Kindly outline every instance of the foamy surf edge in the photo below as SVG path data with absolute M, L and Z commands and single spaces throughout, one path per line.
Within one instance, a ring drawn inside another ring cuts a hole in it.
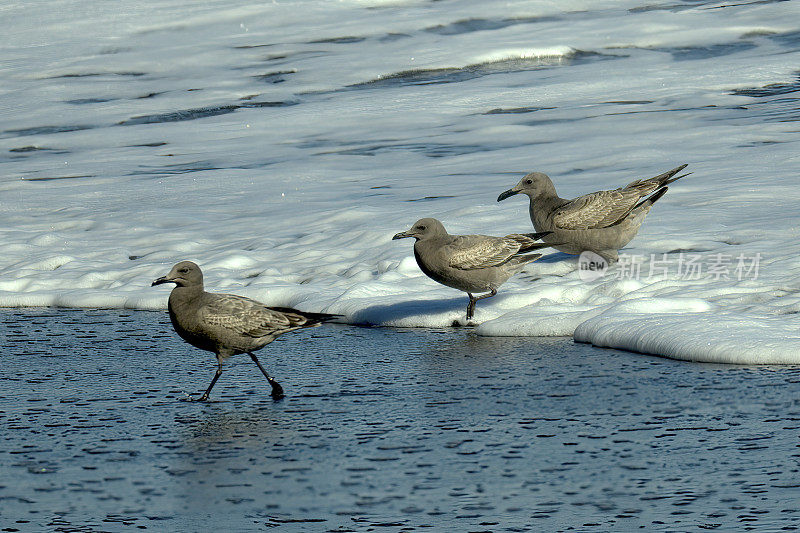
M 772 317 L 720 314 L 716 312 L 705 312 L 688 315 L 678 315 L 663 313 L 607 316 L 602 314 L 585 321 L 576 327 L 573 338 L 576 342 L 589 343 L 599 347 L 613 348 L 693 362 L 751 365 L 800 365 L 800 337 L 797 326 L 792 324 L 783 317 Z

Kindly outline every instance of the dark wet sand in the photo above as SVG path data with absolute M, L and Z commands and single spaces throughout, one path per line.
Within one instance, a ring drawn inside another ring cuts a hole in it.
M 182 343 L 172 331 L 166 313 L 32 309 L 0 309 L 3 354 L 0 381 L 0 531 L 476 531 L 619 531 L 778 530 L 800 528 L 800 369 L 793 367 L 742 367 L 693 364 L 574 344 L 570 339 L 480 338 L 469 330 L 406 330 L 324 327 L 287 336 L 258 353 L 265 366 L 283 385 L 288 396 L 277 404 L 269 398 L 270 387 L 246 355 L 231 359 L 208 404 L 180 402 L 187 394 L 203 392 L 214 372 L 213 356 Z

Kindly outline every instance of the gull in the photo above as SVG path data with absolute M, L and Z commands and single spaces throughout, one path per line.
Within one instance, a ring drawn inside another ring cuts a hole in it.
M 153 281 L 152 286 L 167 283 L 176 283 L 169 296 L 168 306 L 170 319 L 175 330 L 184 340 L 193 346 L 216 353 L 218 368 L 208 388 L 196 401 L 206 401 L 212 389 L 222 373 L 224 359 L 234 355 L 247 353 L 256 364 L 272 387 L 271 396 L 276 400 L 285 396 L 281 385 L 268 374 L 253 352 L 262 348 L 284 333 L 303 328 L 313 327 L 339 316 L 322 313 L 310 313 L 282 307 L 268 307 L 257 301 L 237 295 L 204 292 L 203 273 L 198 265 L 190 261 L 183 261 L 176 264 L 167 275 Z
M 545 173 L 533 172 L 526 175 L 512 188 L 500 194 L 497 198 L 498 202 L 520 193 L 527 195 L 530 200 L 529 212 L 535 230 L 539 232 L 552 232 L 542 240 L 552 244 L 555 249 L 571 254 L 579 254 L 585 251 L 592 251 L 611 263 L 618 261 L 618 251 L 633 239 L 653 204 L 667 192 L 668 185 L 690 173 L 674 177 L 688 165 L 685 164 L 650 179 L 636 180 L 621 188 L 590 193 L 570 200 L 559 197 L 551 180 Z
M 392 240 L 412 237 L 416 240 L 414 246 L 415 257 L 421 271 L 436 282 L 468 293 L 469 299 L 467 310 L 467 321 L 473 318 L 476 301 L 497 295 L 497 288 L 513 275 L 523 269 L 526 264 L 539 258 L 542 254 L 531 254 L 527 253 L 550 245 L 534 242 L 550 232 L 530 234 L 515 234 L 499 237 L 480 235 L 449 235 L 441 222 L 433 218 L 419 219 L 408 231 L 397 233 Z M 472 293 L 489 292 L 476 298 Z

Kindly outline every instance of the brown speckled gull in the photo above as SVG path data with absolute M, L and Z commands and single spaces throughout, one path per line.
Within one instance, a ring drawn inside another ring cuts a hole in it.
M 634 238 L 653 204 L 667 192 L 669 184 L 689 174 L 673 177 L 688 165 L 684 164 L 660 175 L 644 180 L 636 180 L 621 188 L 590 193 L 571 200 L 560 198 L 550 178 L 545 173 L 533 172 L 523 177 L 517 185 L 499 195 L 498 202 L 519 193 L 529 196 L 530 202 L 529 211 L 536 232 L 552 232 L 542 239 L 558 250 L 571 254 L 579 254 L 585 251 L 595 252 L 610 262 L 618 261 L 618 251 Z
M 513 275 L 523 269 L 526 264 L 539 258 L 542 254 L 531 254 L 527 253 L 550 245 L 535 242 L 548 233 L 538 234 L 516 234 L 499 237 L 480 235 L 449 235 L 441 222 L 433 218 L 425 218 L 417 221 L 410 230 L 395 234 L 393 239 L 412 237 L 416 239 L 414 250 L 416 260 L 422 272 L 435 281 L 447 286 L 467 292 L 469 299 L 467 310 L 467 321 L 473 317 L 475 305 L 478 300 L 496 295 L 498 287 Z M 476 297 L 471 293 L 490 292 L 482 296 Z
M 182 261 L 174 266 L 166 276 L 157 279 L 151 284 L 175 283 L 176 287 L 170 293 L 168 304 L 170 318 L 176 332 L 187 342 L 195 347 L 216 353 L 218 368 L 208 388 L 197 401 L 205 401 L 222 372 L 223 361 L 233 355 L 247 353 L 256 364 L 272 386 L 272 398 L 278 399 L 284 396 L 282 387 L 265 370 L 253 352 L 262 348 L 283 334 L 294 330 L 316 326 L 337 316 L 323 313 L 310 313 L 282 307 L 268 307 L 254 300 L 236 295 L 204 292 L 203 275 L 198 265 L 189 261 Z

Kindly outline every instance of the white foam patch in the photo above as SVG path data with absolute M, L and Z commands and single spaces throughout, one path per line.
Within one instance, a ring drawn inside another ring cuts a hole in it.
M 551 47 L 529 49 L 507 49 L 480 55 L 475 58 L 474 63 L 478 64 L 513 60 L 536 59 L 546 59 L 570 57 L 576 53 L 574 49 L 568 46 L 553 46 Z
M 591 284 L 580 281 L 574 257 L 551 252 L 503 285 L 497 296 L 478 302 L 474 322 L 481 335 L 573 335 L 587 342 L 696 360 L 800 363 L 795 332 L 800 303 L 800 240 L 796 112 L 792 106 L 796 81 L 796 7 L 789 2 L 713 9 L 698 5 L 672 12 L 645 1 L 506 2 L 502 11 L 486 1 L 434 2 L 363 0 L 259 5 L 172 3 L 152 22 L 153 2 L 140 2 L 125 9 L 59 1 L 13 4 L 3 10 L 7 31 L 0 35 L 4 63 L 3 98 L 8 110 L 0 134 L 0 305 L 165 308 L 169 288 L 149 284 L 180 260 L 194 260 L 204 269 L 208 290 L 241 294 L 275 305 L 343 314 L 350 323 L 411 327 L 447 327 L 465 322 L 466 295 L 428 280 L 415 264 L 411 240 L 390 240 L 423 216 L 438 217 L 451 232 L 499 235 L 532 231 L 526 198 L 494 199 L 532 169 L 550 173 L 564 198 L 623 185 L 688 162 L 694 174 L 672 185 L 623 254 L 642 258 L 637 276 L 622 263 Z M 698 255 L 704 271 L 696 279 L 674 271 L 681 258 Z M 737 273 L 737 258 L 761 254 L 758 272 Z M 708 275 L 715 256 L 729 259 L 724 277 Z M 650 272 L 665 257 L 672 270 L 665 277 Z M 786 89 L 779 98 L 770 97 L 770 83 Z
M 589 317 L 593 316 L 599 312 L 595 307 L 584 305 L 573 306 L 572 310 L 566 311 L 563 306 L 550 304 L 528 306 L 512 311 L 492 320 L 485 321 L 476 329 L 479 335 L 496 336 L 571 336 L 577 327 Z
M 597 346 L 623 349 L 648 354 L 658 355 L 681 360 L 710 363 L 755 364 L 799 364 L 798 347 L 800 343 L 800 318 L 786 316 L 766 318 L 762 316 L 734 315 L 706 312 L 686 316 L 669 313 L 627 314 L 600 314 L 582 323 L 575 328 L 574 339 L 578 342 L 592 343 Z

